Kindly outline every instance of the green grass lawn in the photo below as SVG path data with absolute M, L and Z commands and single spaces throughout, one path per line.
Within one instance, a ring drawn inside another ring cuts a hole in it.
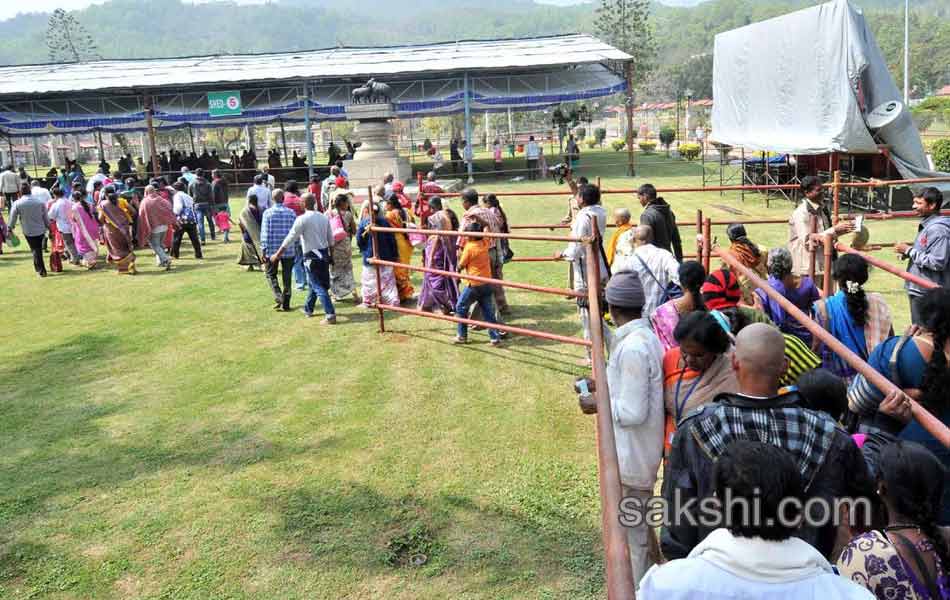
M 571 380 L 584 374 L 581 349 L 516 337 L 501 348 L 490 348 L 482 331 L 467 348 L 452 346 L 453 328 L 447 323 L 390 314 L 385 335 L 377 333 L 375 314 L 341 304 L 337 327 L 274 311 L 262 273 L 248 273 L 235 264 L 240 244 L 209 243 L 205 261 L 182 258 L 168 274 L 154 268 L 150 251 L 140 251 L 140 276 L 119 278 L 109 267 L 89 273 L 72 268 L 43 280 L 34 275 L 26 245 L 0 257 L 0 282 L 8 304 L 0 319 L 3 335 L 0 379 L 0 598 L 151 598 L 473 598 L 499 599 L 604 598 L 593 420 L 577 411 Z M 698 184 L 700 167 L 655 156 L 641 157 L 640 177 L 626 178 L 617 153 L 584 153 L 580 173 L 602 177 L 605 188 Z M 573 304 L 561 298 L 510 290 L 514 324 L 570 335 L 579 334 Z M 666 194 L 682 221 L 693 222 L 697 206 L 714 218 L 730 218 L 725 205 L 751 217 L 786 216 L 792 205 L 775 199 L 767 210 L 762 196 Z M 505 199 L 510 222 L 556 222 L 566 211 L 566 195 Z M 548 285 L 567 285 L 565 264 L 525 263 L 506 266 L 506 278 Z M 868 288 L 884 292 L 901 328 L 908 323 L 906 301 L 894 277 L 875 273 Z M 912 239 L 914 223 L 872 224 L 872 240 Z M 750 236 L 766 246 L 784 241 L 786 226 L 750 226 Z M 480 182 L 479 190 L 557 189 L 551 180 L 540 183 Z M 553 253 L 558 244 L 514 242 L 519 257 Z M 634 197 L 608 195 L 605 204 L 639 210 Z M 422 552 L 429 561 L 412 567 L 408 557 Z

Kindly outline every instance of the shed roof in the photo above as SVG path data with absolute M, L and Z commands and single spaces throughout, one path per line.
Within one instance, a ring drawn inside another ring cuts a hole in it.
M 293 52 L 241 55 L 218 55 L 172 58 L 102 60 L 82 63 L 24 65 L 0 67 L 0 96 L 34 96 L 83 92 L 126 91 L 175 87 L 179 88 L 210 87 L 251 82 L 317 80 L 349 80 L 371 77 L 389 77 L 456 75 L 465 72 L 511 72 L 628 60 L 629 55 L 589 35 L 572 34 L 521 39 L 475 40 L 418 45 L 367 48 L 338 48 Z

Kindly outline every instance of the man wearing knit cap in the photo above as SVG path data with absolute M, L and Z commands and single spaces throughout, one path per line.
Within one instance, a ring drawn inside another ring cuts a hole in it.
M 662 454 L 664 429 L 664 407 L 662 389 L 662 348 L 643 312 L 646 300 L 641 280 L 635 271 L 624 271 L 613 275 L 606 288 L 606 297 L 612 319 L 618 328 L 607 336 L 609 355 L 607 376 L 621 480 L 626 505 L 644 507 L 652 495 Z M 655 557 L 649 549 L 655 546 L 651 525 L 642 521 L 632 527 L 625 523 L 634 581 L 638 581 L 655 562 Z M 596 413 L 596 405 L 590 396 L 581 396 L 581 410 L 588 414 Z

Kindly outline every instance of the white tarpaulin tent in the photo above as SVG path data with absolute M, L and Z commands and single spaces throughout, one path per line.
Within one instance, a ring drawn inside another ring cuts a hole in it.
M 829 152 L 876 153 L 879 147 L 865 123 L 864 114 L 883 103 L 902 99 L 873 36 L 861 12 L 846 0 L 834 1 L 719 34 L 715 37 L 713 86 L 712 137 L 717 142 L 748 149 L 796 154 L 820 154 Z M 937 177 L 929 168 L 919 134 L 906 108 L 899 118 L 878 132 L 878 137 L 889 146 L 892 160 L 903 178 Z

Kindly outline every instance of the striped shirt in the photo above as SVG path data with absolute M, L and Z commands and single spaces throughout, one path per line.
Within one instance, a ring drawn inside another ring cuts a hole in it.
M 820 358 L 799 338 L 790 334 L 783 334 L 785 341 L 785 356 L 788 362 L 788 367 L 786 372 L 780 381 L 780 386 L 785 386 L 794 385 L 802 374 L 820 367 L 822 363 Z
M 261 226 L 261 252 L 264 257 L 268 257 L 276 252 L 290 232 L 296 219 L 296 215 L 292 210 L 281 205 L 277 204 L 264 211 Z M 295 244 L 286 246 L 283 256 L 285 258 L 291 258 L 295 256 Z

